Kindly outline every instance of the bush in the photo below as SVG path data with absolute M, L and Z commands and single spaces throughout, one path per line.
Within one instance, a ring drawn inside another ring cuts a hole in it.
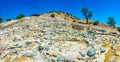
M 120 33 L 120 27 L 119 27 L 117 29 Z
M 55 17 L 55 14 L 52 14 L 49 16 L 54 17 Z
M 93 24 L 95 22 L 89 22 L 89 24 Z
M 114 27 L 115 27 L 116 22 L 114 18 L 115 17 L 109 17 L 107 23 L 109 26 Z
M 6 21 L 9 21 L 13 19 L 11 19 L 6 19 Z
M 95 21 L 94 23 L 93 21 L 93 25 L 98 25 L 99 23 L 99 21 Z
M 24 14 L 21 14 L 17 16 L 16 19 L 20 19 L 24 17 Z
M 0 23 L 2 23 L 2 17 L 0 17 Z
M 40 16 L 40 14 L 33 14 L 30 16 Z

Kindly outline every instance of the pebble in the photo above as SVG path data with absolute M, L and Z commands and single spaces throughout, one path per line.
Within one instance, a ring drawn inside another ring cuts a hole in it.
M 60 54 L 56 51 L 54 53 L 53 51 L 53 56 L 56 57 Z
M 86 55 L 85 51 L 82 50 L 79 52 L 82 57 L 85 57 Z
M 106 48 L 100 48 L 102 54 L 103 53 L 106 51 Z
M 46 51 L 50 50 L 50 47 L 48 46 L 46 47 L 45 48 Z

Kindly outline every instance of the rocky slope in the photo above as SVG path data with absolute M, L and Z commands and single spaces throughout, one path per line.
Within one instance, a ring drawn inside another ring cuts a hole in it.
M 45 14 L 38 16 L 27 17 L 19 20 L 10 21 L 5 23 L 0 24 L 1 27 L 0 32 L 0 62 L 120 62 L 120 33 L 115 30 L 114 28 L 97 26 L 90 25 L 77 23 L 71 21 L 75 21 L 77 19 L 71 18 L 62 13 L 54 13 L 55 15 L 55 17 L 49 17 L 51 16 L 49 15 L 53 13 L 48 13 L 49 14 Z

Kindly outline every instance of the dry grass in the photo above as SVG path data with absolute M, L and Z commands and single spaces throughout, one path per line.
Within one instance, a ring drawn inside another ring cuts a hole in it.
M 105 54 L 105 58 L 104 62 L 109 62 L 110 58 L 114 56 L 114 53 L 112 49 L 109 49 L 107 53 Z
M 76 43 L 78 44 L 82 44 L 86 46 L 87 46 L 87 43 L 83 42 L 84 41 L 80 41 Z
M 108 42 L 106 42 L 102 44 L 102 47 L 108 48 L 109 46 L 110 48 L 112 44 Z
M 11 62 L 21 62 L 27 60 L 33 59 L 33 57 L 28 57 L 22 56 L 20 57 L 15 59 Z

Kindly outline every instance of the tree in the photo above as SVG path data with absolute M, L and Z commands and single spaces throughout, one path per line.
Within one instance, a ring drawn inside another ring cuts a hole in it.
M 54 17 L 55 17 L 55 13 L 54 15 L 53 13 L 49 16 Z
M 0 17 L 0 23 L 2 23 L 2 17 Z
M 21 14 L 17 16 L 16 19 L 20 19 L 26 16 L 23 15 L 25 14 Z
M 116 27 L 115 26 L 116 23 L 114 18 L 112 17 L 108 17 L 108 19 L 107 24 L 112 27 Z
M 88 19 L 89 19 L 93 16 L 91 11 L 90 11 L 85 7 L 81 9 L 81 11 L 83 15 L 84 17 L 85 15 L 86 20 L 87 25 L 88 23 Z
M 117 29 L 120 33 L 120 27 L 117 27 Z

